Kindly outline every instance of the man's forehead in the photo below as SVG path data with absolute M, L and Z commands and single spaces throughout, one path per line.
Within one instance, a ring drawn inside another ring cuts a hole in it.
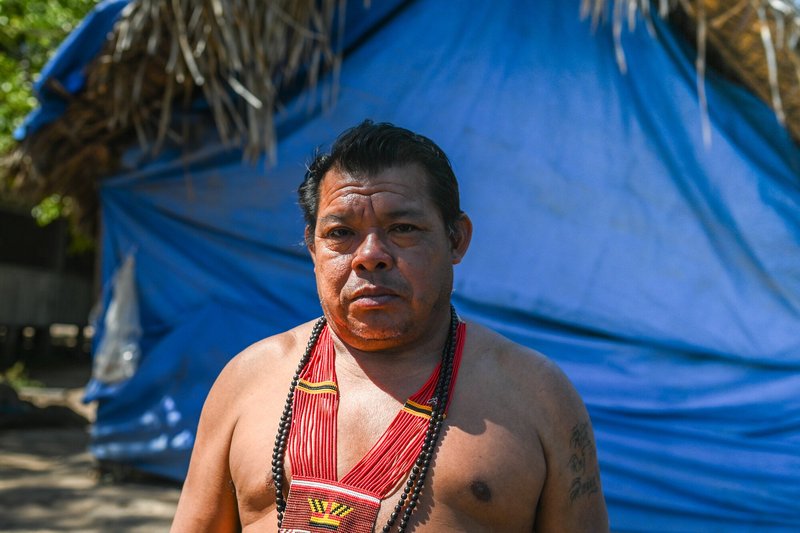
M 360 217 L 363 210 L 351 205 L 344 204 L 340 206 L 333 206 L 331 209 L 319 214 L 318 222 L 322 224 L 330 224 L 348 221 L 355 216 Z M 395 208 L 381 209 L 380 214 L 381 218 L 393 220 L 398 219 L 412 220 L 425 218 L 430 211 L 421 208 L 401 206 Z
M 326 202 L 334 201 L 338 198 L 354 195 L 390 199 L 396 195 L 398 201 L 406 200 L 415 202 L 431 200 L 428 184 L 428 176 L 420 166 L 415 164 L 387 167 L 376 172 L 348 172 L 335 168 L 328 171 L 321 181 L 319 190 L 320 196 L 320 207 Z

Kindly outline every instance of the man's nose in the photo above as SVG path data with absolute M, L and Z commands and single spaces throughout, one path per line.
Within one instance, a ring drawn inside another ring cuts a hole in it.
M 388 269 L 392 267 L 394 262 L 387 245 L 384 241 L 382 236 L 377 232 L 370 232 L 364 238 L 357 249 L 354 255 L 352 265 L 354 270 L 372 271 Z

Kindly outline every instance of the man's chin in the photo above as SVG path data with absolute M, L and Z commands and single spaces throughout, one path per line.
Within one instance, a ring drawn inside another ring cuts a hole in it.
M 410 329 L 405 320 L 399 320 L 396 314 L 388 313 L 369 313 L 349 318 L 343 326 L 346 331 L 341 332 L 343 336 L 351 338 L 353 343 L 376 345 L 391 344 L 395 341 L 401 340 L 408 335 Z

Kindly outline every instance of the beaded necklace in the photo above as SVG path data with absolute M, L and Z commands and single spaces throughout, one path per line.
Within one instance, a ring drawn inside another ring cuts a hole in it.
M 415 459 L 411 455 L 405 465 L 413 464 L 399 499 L 382 531 L 390 532 L 399 518 L 398 531 L 404 532 L 418 503 L 442 427 L 464 340 L 463 326 L 451 305 L 451 322 L 440 365 L 423 388 L 405 403 L 403 410 L 424 417 L 426 424 L 420 450 Z M 272 472 L 275 489 L 279 531 L 291 531 L 296 525 L 283 526 L 287 505 L 283 490 L 285 456 L 292 432 L 292 420 L 296 403 L 300 397 L 296 394 L 298 387 L 304 392 L 303 399 L 313 396 L 315 400 L 324 402 L 333 397 L 338 401 L 338 393 L 335 382 L 327 381 L 311 383 L 301 378 L 324 331 L 326 323 L 324 317 L 315 322 L 304 354 L 293 377 L 279 425 L 272 457 Z M 352 491 L 350 486 L 335 482 L 335 464 L 331 475 L 329 465 L 326 473 L 318 474 L 327 480 L 323 489 L 334 490 L 319 498 L 309 497 L 304 491 L 306 487 L 317 488 L 322 485 L 315 480 L 297 475 L 292 483 L 288 505 L 292 507 L 291 501 L 308 500 L 312 516 L 309 525 L 336 531 L 343 519 L 356 508 L 353 518 L 358 512 L 356 502 L 369 499 L 375 515 L 386 485 L 372 485 L 362 493 Z M 415 403 L 412 398 L 430 397 L 426 405 Z M 362 485 L 369 476 L 369 470 L 360 474 Z M 402 472 L 395 472 L 403 477 L 410 469 L 404 465 Z M 323 427 L 318 429 L 322 433 L 330 433 L 330 428 Z M 298 497 L 292 497 L 292 491 L 298 491 Z M 393 487 L 395 482 L 390 480 L 388 488 Z M 421 396 L 427 388 L 427 396 Z M 336 407 L 327 405 L 335 411 Z M 384 463 L 383 455 L 379 455 Z

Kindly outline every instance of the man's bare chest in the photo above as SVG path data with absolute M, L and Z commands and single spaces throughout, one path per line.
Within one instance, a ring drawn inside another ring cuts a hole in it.
M 523 442 L 508 429 L 489 420 L 471 420 L 456 412 L 444 424 L 438 445 L 430 463 L 430 472 L 412 523 L 439 524 L 443 530 L 481 530 L 483 526 L 506 524 L 508 530 L 516 529 L 515 524 L 532 524 L 545 464 L 537 465 L 529 443 Z M 262 405 L 262 409 L 248 409 L 240 418 L 231 443 L 231 472 L 243 527 L 274 512 L 275 499 L 271 473 L 272 453 L 280 409 Z M 336 444 L 338 473 L 341 478 L 376 442 L 395 414 L 399 402 L 358 402 L 358 408 L 345 402 L 340 408 Z M 379 513 L 378 524 L 384 523 L 395 507 L 404 479 L 383 502 Z M 285 466 L 287 481 L 292 479 L 292 462 L 287 459 Z

